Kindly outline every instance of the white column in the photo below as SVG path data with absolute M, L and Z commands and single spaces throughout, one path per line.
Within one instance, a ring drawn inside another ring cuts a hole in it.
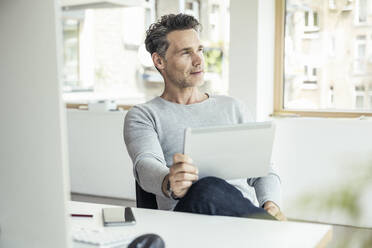
M 229 83 L 229 94 L 245 102 L 257 120 L 267 120 L 269 115 L 273 110 L 273 84 L 274 66 L 275 22 L 275 0 L 256 0 L 244 1 L 232 0 L 230 3 L 230 57 Z
M 61 97 L 60 72 L 62 54 L 61 45 L 61 33 L 59 7 L 54 0 L 41 0 L 35 1 L 23 0 L 9 1 L 0 1 L 0 114 L 1 118 L 0 127 L 0 247 L 61 248 L 70 247 L 71 239 L 68 235 L 67 201 L 69 198 L 68 165 L 65 115 Z

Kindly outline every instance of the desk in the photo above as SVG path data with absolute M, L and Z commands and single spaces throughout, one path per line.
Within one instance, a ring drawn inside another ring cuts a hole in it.
M 212 216 L 174 212 L 170 211 L 153 210 L 137 208 L 133 208 L 133 212 L 138 223 L 133 226 L 109 227 L 103 227 L 107 230 L 119 230 L 125 232 L 132 237 L 147 233 L 155 233 L 161 236 L 165 241 L 167 248 L 214 247 L 253 247 L 257 248 L 262 247 L 268 248 L 273 247 L 294 248 L 321 247 L 325 247 L 332 237 L 332 227 L 329 225 L 289 222 L 282 222 L 232 217 Z M 102 228 L 102 224 L 101 207 L 113 207 L 109 205 L 75 202 L 71 201 L 69 208 L 71 213 L 80 213 L 93 214 L 95 218 L 72 218 L 71 222 L 73 227 Z

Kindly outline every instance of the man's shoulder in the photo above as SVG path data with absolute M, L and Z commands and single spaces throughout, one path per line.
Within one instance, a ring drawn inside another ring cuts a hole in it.
M 211 96 L 211 97 L 215 98 L 218 103 L 227 104 L 235 105 L 237 106 L 241 105 L 241 102 L 237 99 L 231 96 L 225 95 L 215 95 Z
M 155 98 L 151 100 L 144 103 L 139 104 L 135 105 L 128 111 L 126 115 L 126 119 L 136 120 L 140 119 L 144 120 L 148 120 L 153 118 L 152 116 L 156 109 L 158 104 L 157 102 L 157 98 Z
M 146 102 L 135 105 L 128 111 L 134 113 L 141 112 L 151 112 L 152 109 L 159 107 L 160 103 L 160 100 L 159 102 L 158 97 L 156 97 Z
M 244 122 L 248 122 L 254 120 L 252 113 L 245 103 L 241 100 L 237 98 L 231 96 L 223 95 L 214 96 L 216 97 L 216 102 L 218 103 L 219 107 L 224 106 L 228 111 L 232 111 L 237 114 L 240 119 Z

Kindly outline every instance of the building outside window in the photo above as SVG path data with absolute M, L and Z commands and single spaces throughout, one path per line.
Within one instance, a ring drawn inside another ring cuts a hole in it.
M 337 112 L 363 111 L 372 112 L 372 106 L 369 102 L 369 96 L 363 88 L 355 87 L 354 82 L 362 82 L 363 87 L 367 90 L 367 85 L 372 82 L 372 57 L 372 40 L 368 39 L 372 34 L 372 26 L 364 25 L 358 25 L 362 22 L 371 23 L 372 15 L 369 11 L 370 0 L 339 1 L 307 0 L 283 0 L 285 12 L 283 24 L 283 64 L 282 69 L 283 77 L 278 78 L 281 86 L 276 93 L 277 99 L 281 99 L 275 107 L 275 112 L 294 112 L 302 111 L 302 113 L 319 111 L 328 113 Z M 353 18 L 357 16 L 361 22 L 355 23 Z
M 358 24 L 367 24 L 368 22 L 368 8 L 369 4 L 368 4 L 370 0 L 356 0 L 356 4 L 355 19 L 355 23 Z

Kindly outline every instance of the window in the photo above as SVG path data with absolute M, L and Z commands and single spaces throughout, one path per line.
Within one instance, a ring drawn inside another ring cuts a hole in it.
M 361 25 L 355 25 L 354 19 L 355 15 L 360 16 L 361 20 L 365 19 L 361 13 L 360 3 L 368 9 L 369 0 L 339 1 L 330 1 L 324 5 L 322 1 L 300 0 L 279 0 L 277 8 L 277 22 L 282 24 L 277 26 L 275 91 L 274 114 L 290 114 L 294 113 L 306 116 L 351 116 L 372 115 L 370 100 L 370 94 L 366 92 L 368 83 L 372 81 L 372 65 L 369 61 L 369 57 L 372 52 L 372 43 L 368 38 L 371 34 L 371 29 Z M 347 5 L 349 10 L 344 12 Z M 367 20 L 371 17 L 367 14 Z
M 352 11 L 353 9 L 353 0 L 347 0 L 344 6 L 343 5 L 342 11 Z
M 330 41 L 329 56 L 331 57 L 335 57 L 336 55 L 336 39 L 334 34 L 332 34 L 331 36 L 330 34 L 330 39 L 329 43 Z
M 367 49 L 367 45 L 366 36 L 364 35 L 358 35 L 355 41 L 354 64 L 354 73 L 357 74 L 364 74 L 366 71 L 366 63 Z
M 355 86 L 355 108 L 358 109 L 363 109 L 364 107 L 364 101 L 365 89 L 363 85 L 359 86 Z
M 328 107 L 331 108 L 334 106 L 334 90 L 333 86 L 330 86 L 329 90 L 328 103 Z
M 367 20 L 368 15 L 368 11 L 369 3 L 370 0 L 356 0 L 357 8 L 356 7 L 355 18 L 355 23 L 358 25 L 363 24 L 367 24 L 368 22 L 368 18 Z
M 199 2 L 195 0 L 189 0 L 185 1 L 185 9 L 184 13 L 187 14 L 192 15 L 197 19 L 199 19 Z
M 64 62 L 63 67 L 63 73 L 64 89 L 65 91 L 70 90 L 74 90 L 82 87 L 80 79 L 79 56 L 79 40 L 80 26 L 81 24 L 79 19 L 70 17 L 63 19 L 63 34 L 64 32 L 63 41 L 64 50 L 63 57 Z
M 138 49 L 142 41 L 145 28 L 147 14 L 146 7 L 139 6 L 135 7 L 100 8 L 75 11 L 66 11 L 62 13 L 68 17 L 64 25 L 63 35 L 64 43 L 64 100 L 71 103 L 78 102 L 84 102 L 108 99 L 115 100 L 127 98 L 137 99 L 141 99 L 145 96 L 138 88 L 136 79 L 139 68 L 138 55 Z M 80 19 L 74 19 L 77 14 Z
M 317 87 L 317 68 L 313 67 L 314 66 L 305 65 L 304 68 L 304 73 L 303 88 L 306 89 L 316 89 Z
M 332 10 L 336 10 L 335 0 L 330 0 L 328 1 L 329 7 L 329 9 Z
M 318 16 L 317 12 L 309 11 L 305 11 L 305 27 L 317 27 L 318 25 Z
M 306 10 L 304 13 L 304 33 L 303 38 L 306 39 L 315 39 L 319 37 L 320 36 L 316 33 L 320 30 L 319 25 L 319 21 L 318 14 L 316 11 L 310 10 Z
M 98 8 L 73 10 L 65 8 L 63 12 L 63 66 L 63 97 L 66 103 L 86 104 L 92 101 L 113 100 L 119 105 L 131 105 L 146 101 L 161 94 L 164 86 L 163 79 L 153 65 L 151 57 L 144 47 L 145 32 L 150 24 L 160 17 L 156 12 L 156 6 L 175 6 L 175 0 L 147 0 L 138 2 L 138 6 L 122 7 Z M 193 15 L 201 22 L 203 28 L 200 37 L 205 49 L 206 70 L 205 77 L 205 84 L 201 86 L 202 90 L 211 94 L 226 94 L 228 89 L 228 62 L 223 54 L 228 54 L 229 38 L 229 1 L 221 0 L 210 0 L 206 1 L 192 0 L 184 0 L 176 3 L 180 11 Z M 209 16 L 213 9 L 213 19 Z

